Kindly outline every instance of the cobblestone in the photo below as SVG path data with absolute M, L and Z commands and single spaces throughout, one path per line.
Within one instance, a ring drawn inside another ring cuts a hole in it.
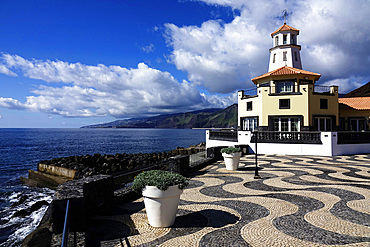
M 153 228 L 148 223 L 142 198 L 132 202 L 121 204 L 115 212 L 107 216 L 95 216 L 90 222 L 109 222 L 107 232 L 111 231 L 107 238 L 101 236 L 95 241 L 100 241 L 100 246 L 262 246 L 370 246 L 370 155 L 361 155 L 330 157 L 263 155 L 258 156 L 259 172 L 262 179 L 254 179 L 254 156 L 242 156 L 240 168 L 236 171 L 225 170 L 224 161 L 217 162 L 205 168 L 192 176 L 189 185 L 182 194 L 175 224 L 168 228 Z

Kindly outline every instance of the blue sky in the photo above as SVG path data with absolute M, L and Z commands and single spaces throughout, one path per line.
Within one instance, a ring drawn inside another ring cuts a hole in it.
M 320 1 L 316 0 L 296 1 L 264 0 L 260 1 L 236 0 L 201 0 L 197 1 L 179 0 L 137 0 L 133 1 L 117 0 L 55 0 L 13 0 L 0 2 L 0 128 L 23 127 L 75 128 L 85 125 L 107 122 L 125 118 L 195 110 L 213 107 L 227 107 L 237 101 L 236 91 L 253 87 L 250 79 L 267 72 L 269 52 L 272 42 L 270 34 L 283 24 L 281 16 L 282 10 L 289 9 L 288 24 L 300 30 L 298 41 L 302 48 L 301 52 L 303 69 L 323 74 L 318 84 L 329 85 L 340 85 L 340 93 L 346 93 L 370 81 L 370 49 L 368 49 L 370 28 L 370 2 L 366 0 L 343 1 L 339 0 Z

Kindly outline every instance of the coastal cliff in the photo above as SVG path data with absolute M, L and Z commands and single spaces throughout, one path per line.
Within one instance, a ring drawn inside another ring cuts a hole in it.
M 124 120 L 118 120 L 113 122 L 101 124 L 85 126 L 80 128 L 152 128 L 175 129 L 207 128 L 226 128 L 237 127 L 237 104 L 234 104 L 224 109 L 208 109 L 197 111 L 182 113 L 175 114 L 161 115 L 153 117 L 145 118 L 135 118 Z

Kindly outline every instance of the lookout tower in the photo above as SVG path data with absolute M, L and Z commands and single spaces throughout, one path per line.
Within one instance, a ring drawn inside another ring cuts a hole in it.
M 273 41 L 273 47 L 270 49 L 269 72 L 277 69 L 284 66 L 288 66 L 293 68 L 302 69 L 301 59 L 300 54 L 301 46 L 297 44 L 297 39 L 299 34 L 299 30 L 287 25 L 285 20 L 283 27 L 282 26 L 271 34 Z

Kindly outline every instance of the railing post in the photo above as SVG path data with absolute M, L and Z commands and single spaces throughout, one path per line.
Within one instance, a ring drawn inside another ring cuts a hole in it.
M 65 220 L 63 230 L 62 242 L 61 247 L 67 247 L 68 245 L 69 226 L 69 200 L 67 200 L 66 212 L 65 216 Z
M 261 178 L 258 173 L 258 157 L 257 157 L 258 155 L 257 150 L 258 136 L 258 132 L 256 131 L 254 132 L 255 138 L 255 174 L 254 179 L 261 179 Z

